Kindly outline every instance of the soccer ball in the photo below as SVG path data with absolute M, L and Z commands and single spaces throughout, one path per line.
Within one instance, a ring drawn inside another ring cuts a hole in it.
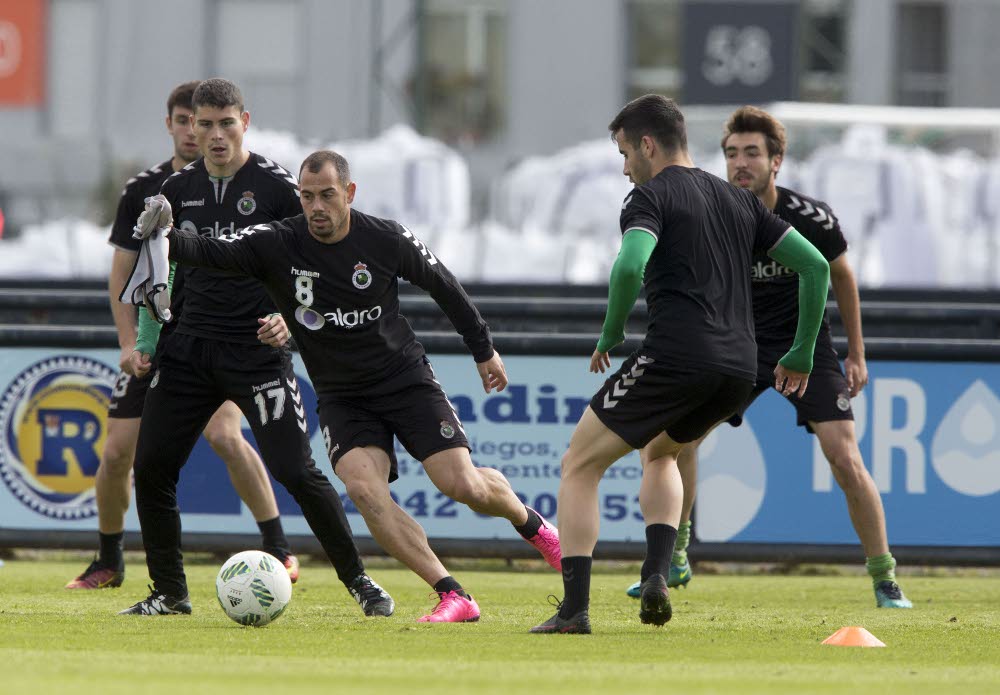
M 282 614 L 290 601 L 292 590 L 291 581 L 283 564 L 270 554 L 255 550 L 248 550 L 234 555 L 222 566 L 216 580 L 217 597 L 225 613 L 233 620 L 242 625 L 259 627 L 267 625 Z

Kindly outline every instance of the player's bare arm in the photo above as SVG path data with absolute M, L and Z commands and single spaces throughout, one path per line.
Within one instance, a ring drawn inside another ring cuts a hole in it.
M 862 330 L 859 293 L 855 277 L 844 253 L 842 255 L 830 262 L 830 279 L 848 341 L 848 354 L 844 361 L 844 369 L 851 397 L 858 395 L 869 381 Z
M 118 337 L 118 342 L 120 347 L 119 368 L 129 374 L 134 374 L 131 370 L 131 356 L 137 335 L 137 322 L 135 308 L 119 301 L 119 294 L 122 288 L 127 284 L 130 273 L 135 263 L 136 253 L 116 248 L 113 255 L 108 287 L 112 314 Z

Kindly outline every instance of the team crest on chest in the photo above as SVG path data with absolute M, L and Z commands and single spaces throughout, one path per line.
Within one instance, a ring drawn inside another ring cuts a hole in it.
M 359 289 L 366 289 L 372 284 L 372 276 L 366 264 L 359 261 L 354 267 L 354 272 L 352 276 L 352 284 Z
M 251 215 L 257 208 L 257 204 L 252 191 L 245 191 L 237 203 L 238 212 L 244 215 Z

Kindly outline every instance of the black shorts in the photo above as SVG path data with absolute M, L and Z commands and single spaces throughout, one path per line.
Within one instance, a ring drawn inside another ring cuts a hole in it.
M 143 410 L 143 405 L 152 377 L 153 369 L 144 377 L 140 378 L 121 372 L 117 377 L 108 408 L 108 417 L 115 419 L 127 419 L 140 418 Z
M 854 420 L 847 380 L 838 362 L 829 363 L 825 361 L 815 366 L 810 375 L 805 396 L 801 398 L 793 395 L 785 398 L 795 407 L 797 415 L 797 425 L 805 427 L 809 433 L 814 433 L 808 423 L 844 420 Z M 728 421 L 734 427 L 741 425 L 745 413 L 759 396 L 775 385 L 774 374 L 775 364 L 762 364 L 758 366 L 757 384 L 746 400 Z
M 320 427 L 331 463 L 335 470 L 339 458 L 351 449 L 376 445 L 389 455 L 391 466 L 388 479 L 390 483 L 398 478 L 398 469 L 393 442 L 394 435 L 410 455 L 420 462 L 440 451 L 458 447 L 470 448 L 467 437 L 456 412 L 436 378 L 428 360 L 425 356 L 420 364 L 370 389 L 347 395 L 320 394 L 318 407 Z
M 141 422 L 136 461 L 155 460 L 161 465 L 180 470 L 197 440 L 215 412 L 227 401 L 233 401 L 247 418 L 265 465 L 280 483 L 281 472 L 312 464 L 307 418 L 289 352 L 267 346 L 226 342 L 174 332 L 168 339 L 149 385 Z
M 663 431 L 677 443 L 686 443 L 700 438 L 714 425 L 732 415 L 753 389 L 753 382 L 746 378 L 709 371 L 703 368 L 669 365 L 641 355 L 636 351 L 627 359 L 616 373 L 609 377 L 591 401 L 590 406 L 601 422 L 635 449 L 641 449 Z

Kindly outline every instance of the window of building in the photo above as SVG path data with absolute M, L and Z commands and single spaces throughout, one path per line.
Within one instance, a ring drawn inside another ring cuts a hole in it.
M 942 3 L 926 2 L 907 2 L 897 6 L 896 75 L 896 90 L 897 104 L 915 106 L 944 106 L 948 104 L 947 25 L 948 15 L 946 7 Z
M 495 138 L 505 127 L 507 94 L 507 24 L 506 3 L 499 0 L 428 0 L 420 20 L 420 58 L 414 89 L 417 123 L 422 132 L 450 143 L 477 143 Z
M 627 10 L 627 99 L 632 99 L 647 93 L 657 93 L 675 98 L 679 97 L 683 81 L 681 62 L 680 30 L 681 26 L 681 9 L 679 0 L 631 0 Z
M 800 84 L 800 97 L 801 101 L 843 102 L 846 94 L 846 50 L 848 14 L 851 10 L 849 0 L 807 0 L 803 3 L 801 23 L 802 65 Z
M 677 98 L 683 96 L 682 33 L 684 23 L 683 10 L 684 0 L 631 0 L 627 7 L 628 42 L 627 47 L 627 95 L 630 99 L 652 91 Z M 802 68 L 799 72 L 800 100 L 839 102 L 844 100 L 846 89 L 846 36 L 848 14 L 852 4 L 851 0 L 804 0 L 801 5 L 800 33 Z

